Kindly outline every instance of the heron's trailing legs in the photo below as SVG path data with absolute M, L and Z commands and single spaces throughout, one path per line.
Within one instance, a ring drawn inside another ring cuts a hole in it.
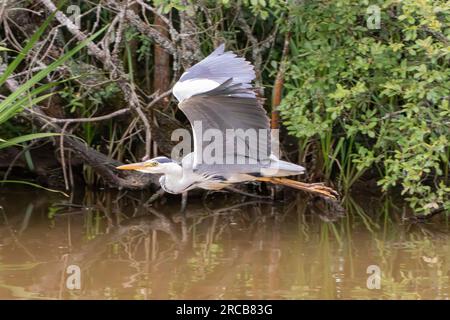
M 293 188 L 318 195 L 336 200 L 339 195 L 335 190 L 320 183 L 314 183 L 310 184 L 297 181 L 285 178 L 269 177 L 262 177 L 257 179 L 257 181 L 268 182 L 274 184 L 287 186 Z

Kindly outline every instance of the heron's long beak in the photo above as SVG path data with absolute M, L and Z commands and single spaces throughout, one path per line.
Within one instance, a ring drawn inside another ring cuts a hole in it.
M 137 170 L 144 169 L 145 167 L 144 163 L 134 163 L 130 164 L 123 165 L 116 167 L 116 169 L 123 170 Z

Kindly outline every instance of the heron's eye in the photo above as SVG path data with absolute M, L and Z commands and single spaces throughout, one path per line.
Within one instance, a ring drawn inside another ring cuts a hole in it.
M 147 162 L 145 165 L 145 167 L 154 167 L 158 165 L 158 162 L 150 161 L 152 162 Z

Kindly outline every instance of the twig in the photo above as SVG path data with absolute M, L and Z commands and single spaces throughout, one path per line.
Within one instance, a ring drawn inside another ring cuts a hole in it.
M 69 31 L 71 33 L 76 37 L 79 42 L 83 41 L 87 39 L 87 36 L 81 32 L 79 28 L 63 13 L 61 11 L 57 11 L 57 8 L 51 0 L 39 0 L 46 8 L 52 12 L 56 12 L 55 16 L 59 22 L 65 26 Z M 94 56 L 95 55 L 100 61 L 109 61 L 111 57 L 107 56 L 108 55 L 90 40 L 87 45 L 88 48 Z
M 173 27 L 173 25 L 169 19 L 157 10 L 151 6 L 145 3 L 141 0 L 139 0 L 135 1 L 139 4 L 144 8 L 152 12 L 153 14 L 158 16 L 167 26 L 169 30 L 169 33 L 172 39 L 172 41 L 176 42 L 179 38 L 179 34 L 177 30 Z
M 172 88 L 159 95 L 150 102 L 146 107 L 147 110 L 151 108 L 161 100 L 166 97 L 170 95 L 171 95 L 172 91 Z
M 422 26 L 421 29 L 428 33 L 429 33 L 442 43 L 447 46 L 450 44 L 450 42 L 444 34 L 438 31 L 434 30 L 433 30 L 427 26 Z
M 44 115 L 45 118 L 53 122 L 54 123 L 80 123 L 93 122 L 107 120 L 130 112 L 130 108 L 123 108 L 111 113 L 106 115 L 88 118 L 73 118 L 63 119 L 51 117 Z
M 61 130 L 60 145 L 60 151 L 61 163 L 63 174 L 64 181 L 66 190 L 69 190 L 69 185 L 67 175 L 66 164 L 65 160 L 64 145 L 64 141 L 65 133 L 69 124 L 70 123 L 65 123 Z
M 275 41 L 276 35 L 278 31 L 277 25 L 272 32 L 267 38 L 260 42 L 258 40 L 253 34 L 253 30 L 248 24 L 241 11 L 238 11 L 239 13 L 237 18 L 241 28 L 244 32 L 247 38 L 250 42 L 252 46 L 252 57 L 255 68 L 256 78 L 256 85 L 260 92 L 261 96 L 265 95 L 264 94 L 264 89 L 262 83 L 262 70 L 263 72 L 262 63 L 262 55 L 265 50 L 271 47 L 272 43 Z
M 125 13 L 125 17 L 126 21 L 127 21 L 138 29 L 138 31 L 152 39 L 159 45 L 166 50 L 170 54 L 172 55 L 177 51 L 173 43 L 159 32 L 153 28 L 144 23 L 136 13 L 133 10 L 129 9 Z M 112 8 L 118 10 L 117 1 L 113 0 L 106 0 L 107 4 Z

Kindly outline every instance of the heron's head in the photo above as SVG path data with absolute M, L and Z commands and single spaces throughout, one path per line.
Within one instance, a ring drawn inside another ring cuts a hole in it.
M 160 174 L 168 173 L 176 168 L 181 168 L 175 161 L 166 157 L 157 157 L 152 159 L 141 162 L 128 164 L 117 167 L 117 169 L 122 170 L 133 170 L 145 173 Z

